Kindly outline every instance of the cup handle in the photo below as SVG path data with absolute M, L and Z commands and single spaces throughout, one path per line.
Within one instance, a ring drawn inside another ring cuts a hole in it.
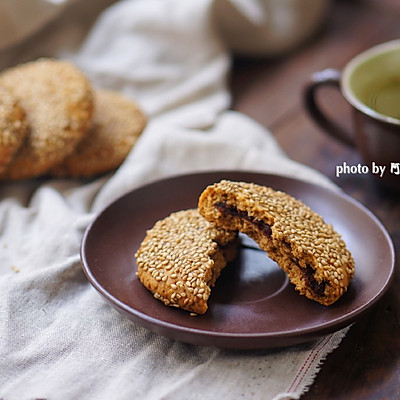
M 341 72 L 335 69 L 326 69 L 322 71 L 314 73 L 305 87 L 304 96 L 305 107 L 315 122 L 331 136 L 345 144 L 351 147 L 355 147 L 355 144 L 349 132 L 330 119 L 323 113 L 318 105 L 316 94 L 319 89 L 324 86 L 332 86 L 340 90 Z

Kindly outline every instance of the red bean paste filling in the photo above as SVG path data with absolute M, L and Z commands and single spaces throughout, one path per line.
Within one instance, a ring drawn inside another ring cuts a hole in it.
M 261 220 L 256 219 L 255 217 L 251 216 L 245 211 L 240 210 L 235 207 L 224 202 L 218 202 L 214 204 L 214 205 L 217 210 L 223 214 L 229 215 L 243 219 L 253 224 L 266 236 L 271 239 L 272 234 L 272 230 L 270 225 Z M 308 263 L 305 268 L 302 267 L 297 259 L 292 259 L 302 273 L 307 284 L 311 289 L 317 296 L 323 297 L 325 293 L 326 281 L 319 282 L 314 278 L 315 270 Z M 285 245 L 290 248 L 290 244 L 284 242 Z
M 251 223 L 257 226 L 262 232 L 265 235 L 269 238 L 271 238 L 272 232 L 270 225 L 261 220 L 257 220 L 256 218 L 251 216 L 245 211 L 238 210 L 237 208 L 224 202 L 219 202 L 214 205 L 217 210 L 223 214 L 225 214 L 237 217 L 246 220 Z
M 319 283 L 315 278 L 314 273 L 315 275 L 315 270 L 308 264 L 307 264 L 305 269 L 301 267 L 301 270 L 306 281 L 309 286 L 314 292 L 317 296 L 322 297 L 325 295 L 325 289 L 326 283 L 327 282 L 323 281 Z

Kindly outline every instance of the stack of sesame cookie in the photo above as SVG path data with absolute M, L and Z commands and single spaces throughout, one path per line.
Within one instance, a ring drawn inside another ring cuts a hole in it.
M 116 92 L 93 88 L 86 76 L 77 68 L 68 62 L 43 58 L 5 70 L 0 75 L 0 179 L 4 181 L 29 179 L 44 175 L 50 175 L 68 177 L 89 177 L 108 172 L 118 167 L 123 161 L 145 127 L 146 117 L 135 103 Z

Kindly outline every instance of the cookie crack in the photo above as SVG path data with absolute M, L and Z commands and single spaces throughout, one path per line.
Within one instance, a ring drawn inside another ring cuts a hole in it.
M 214 206 L 219 212 L 223 214 L 227 214 L 236 217 L 241 218 L 257 226 L 264 235 L 271 239 L 272 237 L 272 225 L 269 224 L 262 220 L 260 220 L 250 215 L 245 211 L 240 210 L 234 206 L 229 204 L 225 202 L 217 202 Z

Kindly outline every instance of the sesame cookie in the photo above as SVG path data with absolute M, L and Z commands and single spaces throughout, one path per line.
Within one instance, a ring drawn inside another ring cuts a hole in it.
M 146 125 L 146 117 L 136 104 L 131 100 L 114 91 L 106 90 L 96 90 L 94 93 L 94 103 L 93 126 L 85 137 L 78 145 L 74 151 L 59 165 L 52 169 L 50 173 L 55 176 L 76 177 L 88 177 L 108 172 L 115 169 L 120 166 L 137 140 Z
M 231 230 L 238 230 L 254 239 L 259 245 L 288 275 L 289 279 L 295 286 L 299 293 L 324 305 L 329 305 L 335 302 L 347 289 L 354 272 L 354 262 L 351 256 L 339 234 L 335 232 L 332 226 L 324 222 L 323 218 L 300 201 L 283 192 L 277 191 L 267 187 L 249 183 L 224 180 L 205 189 L 199 199 L 199 212 L 208 220 L 223 228 Z
M 21 145 L 26 134 L 27 130 L 27 124 L 24 110 L 19 105 L 17 100 L 10 91 L 1 86 L 0 87 L 0 172 L 3 171 L 10 162 Z
M 92 92 L 90 84 L 84 75 L 75 67 L 67 62 L 51 59 L 38 59 L 38 60 L 16 66 L 5 71 L 0 74 L 0 83 L 13 93 L 26 113 L 29 129 L 26 139 L 14 158 L 0 178 L 5 179 L 22 179 L 34 177 L 46 172 L 50 167 L 60 162 L 73 151 L 78 142 L 84 137 L 91 123 L 93 104 Z
M 204 314 L 208 307 L 207 303 L 211 290 L 222 269 L 236 257 L 237 233 L 218 228 L 204 219 L 199 213 L 197 209 L 190 209 L 174 213 L 164 219 L 159 221 L 148 231 L 144 240 L 135 255 L 138 268 L 137 275 L 144 286 L 153 293 L 154 297 L 160 300 L 166 305 L 180 308 L 198 314 Z

